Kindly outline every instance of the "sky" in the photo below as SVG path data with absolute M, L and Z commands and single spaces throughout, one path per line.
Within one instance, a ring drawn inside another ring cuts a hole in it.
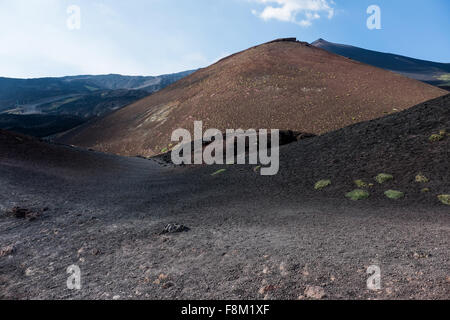
M 302 41 L 311 42 L 319 38 L 334 42 L 353 45 L 374 50 L 399 54 L 421 59 L 450 63 L 450 43 L 448 33 L 450 29 L 450 1 L 446 0 L 237 0 L 6 0 L 0 0 L 0 76 L 7 77 L 26 78 L 89 74 L 158 75 L 205 67 L 228 55 L 277 38 L 294 37 Z M 381 30 L 367 28 L 368 8 L 371 4 L 380 7 Z

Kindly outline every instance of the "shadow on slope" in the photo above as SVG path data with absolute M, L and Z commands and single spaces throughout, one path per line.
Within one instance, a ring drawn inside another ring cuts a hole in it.
M 345 199 L 345 194 L 359 187 L 355 184 L 355 180 L 361 180 L 367 184 L 365 188 L 370 194 L 368 201 L 381 200 L 395 203 L 385 197 L 384 192 L 390 189 L 406 192 L 405 199 L 396 201 L 401 206 L 418 202 L 428 205 L 441 205 L 437 199 L 437 194 L 450 194 L 450 95 L 425 102 L 405 111 L 378 119 L 354 125 L 326 134 L 286 145 L 280 149 L 280 171 L 276 176 L 264 177 L 254 173 L 254 166 L 219 166 L 196 168 L 190 174 L 197 175 L 201 173 L 208 176 L 222 167 L 227 170 L 218 177 L 205 177 L 204 184 L 216 183 L 221 190 L 224 198 L 233 198 L 232 194 L 249 199 L 254 196 L 258 198 L 283 196 L 285 200 L 308 197 L 312 200 L 316 199 L 338 199 L 344 203 L 351 200 Z M 374 178 L 381 173 L 392 174 L 394 179 L 383 184 L 377 183 Z M 332 184 L 319 192 L 314 189 L 315 183 L 323 179 L 330 179 Z M 439 133 L 443 135 L 440 141 L 430 141 L 430 136 Z M 430 182 L 415 182 L 418 175 L 424 175 Z M 235 190 L 226 186 L 234 186 Z

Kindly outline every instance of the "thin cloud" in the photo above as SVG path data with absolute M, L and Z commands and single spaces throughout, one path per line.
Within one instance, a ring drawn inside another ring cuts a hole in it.
M 252 0 L 265 6 L 262 11 L 252 10 L 252 13 L 257 16 L 266 21 L 271 20 L 278 20 L 284 22 L 294 23 L 304 27 L 311 26 L 313 21 L 319 19 L 324 15 L 329 19 L 333 18 L 335 11 L 333 7 L 335 3 L 331 0 Z

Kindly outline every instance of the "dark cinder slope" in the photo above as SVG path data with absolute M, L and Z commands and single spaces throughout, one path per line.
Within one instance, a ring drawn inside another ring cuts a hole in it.
M 0 130 L 0 163 L 5 169 L 12 165 L 13 173 L 19 177 L 26 174 L 27 170 L 35 170 L 44 172 L 49 175 L 58 175 L 53 169 L 58 168 L 66 170 L 75 170 L 80 174 L 83 172 L 87 172 L 94 168 L 98 171 L 102 168 L 106 170 L 108 166 L 106 161 L 99 161 L 100 157 L 91 152 L 77 150 L 72 147 L 53 144 L 33 137 L 4 130 Z M 7 178 L 0 174 L 0 180 Z M 51 181 L 40 181 L 46 183 Z M 59 192 L 64 192 L 60 189 Z
M 0 299 L 161 299 L 310 299 L 308 292 L 324 292 L 315 298 L 328 299 L 448 299 L 448 257 L 450 217 L 449 207 L 436 200 L 439 193 L 450 193 L 449 161 L 450 136 L 433 143 L 428 140 L 429 135 L 450 127 L 450 94 L 387 117 L 358 124 L 282 147 L 280 174 L 272 177 L 263 177 L 253 171 L 253 166 L 223 166 L 227 170 L 219 175 L 211 176 L 218 168 L 208 166 L 161 168 L 154 161 L 103 154 L 43 143 L 31 138 L 0 131 L 0 241 L 4 254 L 0 259 Z M 370 198 L 355 203 L 345 198 L 345 193 L 355 188 L 351 179 L 364 179 L 370 183 L 379 172 L 393 173 L 394 181 L 369 188 Z M 83 290 L 67 290 L 67 267 L 75 263 L 81 267 Z M 367 290 L 367 267 L 374 264 L 382 267 L 382 290 Z M 188 226 L 191 231 L 178 234 L 160 235 L 166 224 L 175 222 Z M 38 214 L 35 220 L 19 219 L 8 213 L 16 205 Z M 393 201 L 382 196 L 386 189 L 405 191 L 405 198 Z M 320 192 L 313 189 L 316 179 L 332 178 L 332 185 Z M 430 178 L 430 183 L 420 184 L 412 181 L 418 171 Z M 427 194 L 419 192 L 424 187 L 431 189 Z
M 293 201 L 298 197 L 306 197 L 310 199 L 338 201 L 337 203 L 349 203 L 345 197 L 346 193 L 358 188 L 355 184 L 354 180 L 362 180 L 367 184 L 373 183 L 373 187 L 367 187 L 371 197 L 363 202 L 375 204 L 381 202 L 405 207 L 411 204 L 418 204 L 429 206 L 445 206 L 438 201 L 437 196 L 441 194 L 450 194 L 450 122 L 450 94 L 412 107 L 407 110 L 381 118 L 357 124 L 319 136 L 288 144 L 280 148 L 280 170 L 277 175 L 270 177 L 263 177 L 253 171 L 253 166 L 228 166 L 200 167 L 184 174 L 194 181 L 196 176 L 204 176 L 205 181 L 201 184 L 218 183 L 218 189 L 228 190 L 227 196 L 243 197 L 250 200 L 258 201 L 259 197 L 270 197 L 271 193 L 283 195 L 289 201 Z M 405 198 L 397 202 L 387 199 L 383 193 L 391 188 L 405 193 Z M 330 179 L 333 184 L 322 191 L 313 190 L 315 183 L 322 179 Z M 378 184 L 373 178 L 381 173 L 394 175 L 393 180 L 384 184 Z M 414 180 L 420 173 L 429 179 L 429 183 L 419 183 Z M 219 178 L 207 177 L 221 168 L 227 169 Z M 429 141 L 430 135 L 442 133 L 442 141 Z M 243 187 L 229 190 L 227 186 L 241 185 Z M 424 188 L 430 188 L 429 192 L 422 192 Z
M 12 131 L 41 138 L 45 137 L 65 131 L 84 123 L 84 119 L 74 116 L 52 115 L 34 114 L 28 115 L 0 114 L 0 128 L 6 130 Z
M 151 156 L 159 153 L 169 145 L 172 131 L 181 127 L 193 131 L 193 120 L 203 120 L 205 128 L 216 128 L 222 130 L 229 128 L 273 128 L 318 134 L 329 132 L 355 123 L 380 117 L 398 110 L 403 110 L 421 102 L 446 94 L 443 90 L 376 68 L 353 61 L 307 44 L 289 39 L 285 39 L 254 47 L 224 59 L 209 67 L 198 71 L 163 90 L 78 130 L 74 130 L 61 138 L 61 142 L 118 154 Z
M 360 62 L 395 72 L 411 78 L 448 89 L 450 89 L 450 63 L 440 63 L 411 58 L 399 55 L 374 51 L 348 45 L 333 43 L 320 39 L 312 43 L 313 46 L 324 49 L 330 52 L 344 56 Z
M 450 193 L 450 94 L 421 104 L 404 111 L 375 120 L 354 125 L 317 137 L 286 146 L 282 153 L 281 160 L 283 169 L 277 179 L 290 181 L 304 185 L 306 189 L 320 179 L 330 179 L 334 182 L 321 196 L 342 198 L 345 193 L 357 188 L 353 180 L 361 179 L 368 183 L 375 183 L 374 189 L 368 188 L 374 200 L 384 199 L 384 191 L 391 189 L 398 190 L 406 193 L 406 199 L 400 202 L 402 206 L 410 202 L 420 202 L 426 204 L 438 204 L 437 195 Z M 381 186 L 373 180 L 380 172 L 394 175 L 394 180 Z M 418 183 L 414 180 L 419 173 L 429 178 L 429 183 Z M 442 141 L 429 141 L 430 135 L 442 133 Z M 431 192 L 423 193 L 423 188 L 429 188 Z M 288 187 L 295 187 L 289 183 Z

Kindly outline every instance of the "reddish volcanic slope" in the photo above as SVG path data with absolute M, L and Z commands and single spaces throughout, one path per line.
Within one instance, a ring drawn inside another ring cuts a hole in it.
M 178 128 L 193 130 L 193 121 L 203 120 L 205 128 L 217 128 L 221 130 L 228 128 L 282 129 L 321 134 L 339 129 L 352 124 L 376 118 L 405 109 L 448 93 L 435 87 L 377 68 L 360 63 L 328 52 L 305 43 L 290 40 L 270 42 L 230 56 L 177 82 L 165 89 L 95 122 L 78 128 L 60 137 L 61 142 L 124 155 L 136 155 L 151 156 L 159 153 L 169 145 L 172 131 Z

